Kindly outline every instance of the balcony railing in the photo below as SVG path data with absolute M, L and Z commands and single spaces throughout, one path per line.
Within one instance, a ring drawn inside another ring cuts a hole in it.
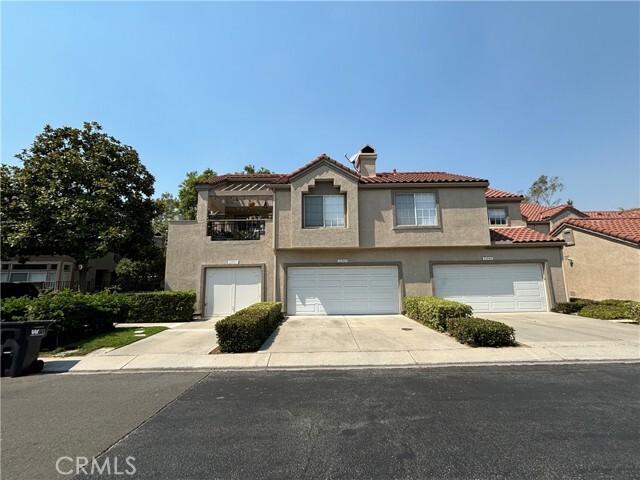
M 265 235 L 266 227 L 266 220 L 209 220 L 207 226 L 207 234 L 213 241 L 227 241 L 250 240 L 260 240 L 261 236 Z
M 78 281 L 44 281 L 40 282 L 25 282 L 27 283 L 31 283 L 42 291 L 49 291 L 51 290 L 56 291 L 67 290 L 67 289 L 91 293 L 101 291 L 110 286 L 111 282 L 102 282 L 86 281 L 82 282 Z

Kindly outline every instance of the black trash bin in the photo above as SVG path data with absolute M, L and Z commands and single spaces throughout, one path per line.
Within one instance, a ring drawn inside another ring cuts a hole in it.
M 0 322 L 1 340 L 1 364 L 2 376 L 16 377 L 30 373 L 36 373 L 42 370 L 44 362 L 38 359 L 38 355 L 43 338 L 47 335 L 49 328 L 54 322 L 53 320 L 42 320 L 38 321 L 16 322 Z

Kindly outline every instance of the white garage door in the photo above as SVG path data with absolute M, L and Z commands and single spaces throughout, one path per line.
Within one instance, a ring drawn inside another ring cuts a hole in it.
M 227 315 L 233 313 L 253 304 L 261 301 L 261 267 L 246 267 L 244 268 L 212 268 L 206 269 L 205 288 L 205 297 L 204 316 L 209 317 L 213 315 Z
M 461 302 L 472 306 L 475 312 L 488 312 L 547 311 L 547 305 L 541 265 L 533 264 L 514 264 L 512 265 L 472 265 L 434 266 L 434 287 L 436 296 Z
M 289 267 L 287 274 L 287 314 L 292 315 L 327 315 L 350 314 L 399 314 L 398 285 L 398 274 L 396 266 L 364 267 Z

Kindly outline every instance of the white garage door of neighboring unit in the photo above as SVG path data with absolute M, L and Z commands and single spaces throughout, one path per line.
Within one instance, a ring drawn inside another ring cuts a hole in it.
M 261 267 L 246 267 L 244 268 L 206 268 L 205 285 L 205 297 L 204 316 L 209 317 L 213 315 L 228 315 L 253 304 L 261 301 Z
M 289 267 L 287 277 L 287 314 L 292 315 L 328 315 L 351 314 L 399 314 L 397 266 L 364 267 Z
M 433 266 L 435 296 L 461 302 L 472 306 L 475 312 L 547 311 L 547 305 L 541 264 L 514 264 L 510 265 L 467 265 Z

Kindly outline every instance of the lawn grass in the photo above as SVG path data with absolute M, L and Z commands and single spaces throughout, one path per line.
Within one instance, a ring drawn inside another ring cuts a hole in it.
M 138 341 L 165 330 L 167 330 L 167 327 L 157 326 L 152 327 L 142 327 L 120 328 L 85 339 L 61 346 L 54 350 L 49 352 L 41 352 L 40 356 L 82 356 L 101 348 L 118 348 Z M 135 332 L 143 329 L 144 336 L 135 336 Z

